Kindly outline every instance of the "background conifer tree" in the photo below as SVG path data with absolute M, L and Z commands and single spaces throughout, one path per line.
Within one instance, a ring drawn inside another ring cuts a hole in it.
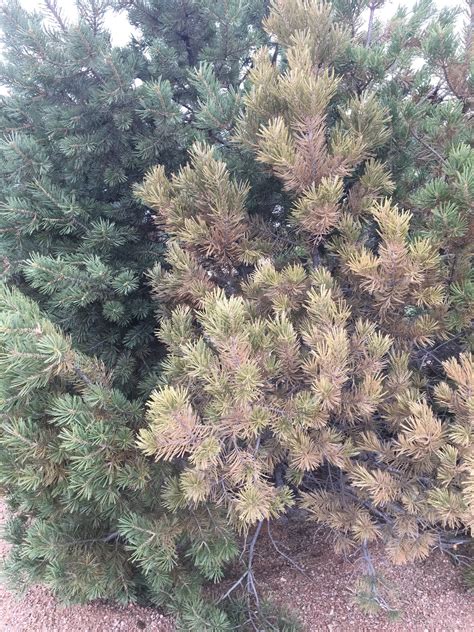
M 243 14 L 222 15 L 220 24 L 205 2 L 194 2 L 195 14 L 182 16 L 184 3 L 168 3 L 153 10 L 170 26 L 168 36 L 157 42 L 162 29 L 151 29 L 129 10 L 140 36 L 124 48 L 113 47 L 103 21 L 110 2 L 77 2 L 79 22 L 69 24 L 54 2 L 47 1 L 41 11 L 27 13 L 18 2 L 3 2 L 0 13 L 3 43 L 1 112 L 0 223 L 4 281 L 22 291 L 2 289 L 0 336 L 2 435 L 0 443 L 1 485 L 13 514 L 6 533 L 14 546 L 6 568 L 10 578 L 19 588 L 38 581 L 47 584 L 65 601 L 107 598 L 128 602 L 145 596 L 187 614 L 185 629 L 203 629 L 203 623 L 226 630 L 226 616 L 199 600 L 199 585 L 203 578 L 214 581 L 221 577 L 223 565 L 236 553 L 234 539 L 220 515 L 210 516 L 207 510 L 195 521 L 187 510 L 181 519 L 169 515 L 161 491 L 169 469 L 144 458 L 136 448 L 136 434 L 143 421 L 143 400 L 134 398 L 155 383 L 159 349 L 154 336 L 153 307 L 144 273 L 162 254 L 164 236 L 132 194 L 132 185 L 158 160 L 176 170 L 194 136 L 211 135 L 213 110 L 208 102 L 208 127 L 198 122 L 202 99 L 210 96 L 210 88 L 199 78 L 212 75 L 212 96 L 227 93 L 234 101 L 249 63 L 249 50 L 262 36 L 258 13 L 250 4 L 239 6 Z M 194 32 L 191 57 L 185 57 L 172 30 L 182 22 Z M 222 50 L 224 28 L 228 44 L 239 39 L 239 49 Z M 161 536 L 152 537 L 152 553 L 146 530 L 159 528 Z M 210 71 L 222 66 L 221 80 Z M 222 132 L 215 117 L 216 135 Z
M 462 339 L 469 334 L 474 306 L 474 290 L 472 274 L 473 238 L 474 225 L 472 205 L 474 180 L 473 174 L 472 127 L 472 70 L 473 48 L 472 37 L 474 10 L 472 3 L 464 2 L 458 7 L 444 9 L 437 18 L 428 25 L 422 39 L 414 44 L 418 58 L 418 69 L 407 72 L 404 79 L 404 89 L 398 81 L 397 92 L 401 97 L 403 89 L 411 95 L 409 99 L 398 98 L 394 110 L 394 132 L 396 137 L 391 158 L 397 178 L 397 197 L 407 206 L 413 210 L 418 234 L 429 237 L 437 246 L 442 258 L 442 278 L 446 288 L 447 299 L 439 315 L 445 327 Z M 455 345 L 443 341 L 443 347 L 437 350 L 438 359 L 432 355 L 428 360 L 435 364 L 455 351 Z
M 136 433 L 143 423 L 142 402 L 129 399 L 111 385 L 111 377 L 102 362 L 75 351 L 71 340 L 41 314 L 36 304 L 19 292 L 3 287 L 0 294 L 0 350 L 2 414 L 2 434 L 0 439 L 1 481 L 13 513 L 4 534 L 14 546 L 4 568 L 11 585 L 21 589 L 38 582 L 46 584 L 65 602 L 82 602 L 102 598 L 128 603 L 146 599 L 184 613 L 194 613 L 193 625 L 184 629 L 207 629 L 229 629 L 226 615 L 200 599 L 199 586 L 203 579 L 214 581 L 222 577 L 223 565 L 237 553 L 233 534 L 217 511 L 212 515 L 204 508 L 170 515 L 165 492 L 170 469 L 143 457 L 136 444 Z
M 146 211 L 133 198 L 130 187 L 156 161 L 176 170 L 185 156 L 185 150 L 195 134 L 220 135 L 220 122 L 208 100 L 208 118 L 199 108 L 200 100 L 227 90 L 230 110 L 249 61 L 250 48 L 260 39 L 259 14 L 251 4 L 226 3 L 229 14 L 215 15 L 209 2 L 167 3 L 128 3 L 132 21 L 140 31 L 139 39 L 123 47 L 113 47 L 103 21 L 111 2 L 78 2 L 79 22 L 67 23 L 55 2 L 46 2 L 42 12 L 28 13 L 16 1 L 4 3 L 0 15 L 4 49 L 0 80 L 8 92 L 2 96 L 1 120 L 1 215 L 3 274 L 36 298 L 83 352 L 100 356 L 114 372 L 115 383 L 131 393 L 142 375 L 153 372 L 159 354 L 153 334 L 152 308 L 143 274 L 160 256 L 163 241 Z

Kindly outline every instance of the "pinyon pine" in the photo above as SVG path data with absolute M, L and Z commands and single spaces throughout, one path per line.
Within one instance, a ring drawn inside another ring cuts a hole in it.
M 3 276 L 35 299 L 85 353 L 99 356 L 114 373 L 114 383 L 132 396 L 152 378 L 160 352 L 153 334 L 153 309 L 143 273 L 160 258 L 164 243 L 150 217 L 132 196 L 131 185 L 158 161 L 173 170 L 179 167 L 193 138 L 221 133 L 221 123 L 207 119 L 199 104 L 215 92 L 228 91 L 228 107 L 231 111 L 237 98 L 235 91 L 250 61 L 249 49 L 262 38 L 258 23 L 259 16 L 251 2 L 244 7 L 237 2 L 226 3 L 230 15 L 211 13 L 208 1 L 127 3 L 135 27 L 143 29 L 140 37 L 124 47 L 113 46 L 103 20 L 113 3 L 106 0 L 77 2 L 78 23 L 67 23 L 54 1 L 47 1 L 42 12 L 27 13 L 17 1 L 3 3 L 0 10 L 0 26 L 3 32 L 3 60 L 0 70 L 0 80 L 5 89 L 0 117 L 1 187 L 0 226 L 2 236 Z M 226 29 L 227 49 L 223 49 L 221 30 Z
M 280 182 L 282 201 L 269 219 L 247 211 L 248 185 L 233 176 L 211 146 L 195 145 L 188 165 L 169 179 L 161 166 L 151 171 L 137 193 L 156 214 L 156 222 L 170 235 L 166 268 L 159 264 L 151 272 L 152 288 L 162 314 L 158 335 L 170 350 L 162 372 L 163 385 L 154 391 L 148 405 L 148 428 L 139 432 L 143 453 L 177 465 L 171 496 L 175 509 L 210 504 L 225 509 L 236 531 L 258 535 L 262 522 L 278 518 L 295 505 L 305 509 L 309 518 L 330 529 L 337 552 L 360 551 L 367 564 L 368 602 L 382 603 L 374 585 L 368 545 L 381 539 L 391 562 L 398 564 L 425 558 L 435 546 L 444 548 L 474 526 L 472 417 L 474 369 L 468 338 L 473 305 L 457 277 L 469 264 L 472 166 L 468 147 L 453 140 L 441 162 L 446 171 L 433 182 L 439 161 L 407 174 L 409 211 L 396 204 L 397 188 L 388 165 L 398 162 L 390 137 L 401 134 L 401 124 L 392 132 L 388 94 L 401 88 L 397 73 L 377 96 L 377 78 L 360 88 L 338 72 L 361 45 L 337 19 L 332 6 L 313 2 L 277 0 L 264 24 L 280 48 L 277 57 L 266 47 L 255 55 L 242 111 L 231 141 L 253 156 L 262 169 Z M 440 238 L 435 232 L 446 206 L 427 210 L 437 188 L 442 189 L 458 215 L 459 231 Z M 421 132 L 426 135 L 438 119 L 464 107 L 452 102 L 432 105 Z M 455 351 L 433 376 L 432 363 L 443 345 Z M 249 591 L 257 599 L 251 566 L 244 573 Z M 433 23 L 427 27 L 427 55 L 438 30 Z M 429 140 L 411 146 L 417 164 Z M 457 119 L 458 136 L 467 134 L 466 122 Z M 403 104 L 396 113 L 400 118 L 411 111 Z
M 378 542 L 394 565 L 423 559 L 436 547 L 447 551 L 469 539 L 474 525 L 472 290 L 472 21 L 456 41 L 457 12 L 435 10 L 428 0 L 396 13 L 386 25 L 377 18 L 382 2 L 343 0 L 273 0 L 263 21 L 264 3 L 186 1 L 180 3 L 119 1 L 143 35 L 123 50 L 101 43 L 89 70 L 71 37 L 85 28 L 96 45 L 109 36 L 84 12 L 79 27 L 49 27 L 14 6 L 15 30 L 36 33 L 43 48 L 24 48 L 24 73 L 16 86 L 11 64 L 3 72 L 12 77 L 2 119 L 5 155 L 12 158 L 2 168 L 2 239 L 9 282 L 0 295 L 1 479 L 13 513 L 7 535 L 14 544 L 7 568 L 11 580 L 48 583 L 65 600 L 104 597 L 128 602 L 143 597 L 176 611 L 183 630 L 295 629 L 289 617 L 275 617 L 258 592 L 253 560 L 263 528 L 288 515 L 326 528 L 338 554 L 360 555 L 367 569 L 358 586 L 362 606 L 389 608 L 371 558 L 371 545 Z M 231 561 L 238 578 L 219 591 L 218 605 L 200 593 L 202 582 L 222 580 Z M 76 54 L 74 62 L 59 62 L 66 76 L 58 74 L 56 57 Z M 124 176 L 111 183 L 107 169 Z
M 146 169 L 158 161 L 177 170 L 192 139 L 226 135 L 217 117 L 212 121 L 216 94 L 227 94 L 227 110 L 237 107 L 239 86 L 250 63 L 250 49 L 266 37 L 259 25 L 264 4 L 229 2 L 219 16 L 207 0 L 176 3 L 148 2 L 127 3 L 130 19 L 140 32 L 124 47 L 112 46 L 105 24 L 106 12 L 118 3 L 93 0 L 77 2 L 78 22 L 68 22 L 54 1 L 46 1 L 41 11 L 26 12 L 19 2 L 3 2 L 0 9 L 2 36 L 0 143 L 0 219 L 3 278 L 8 286 L 1 289 L 0 323 L 1 403 L 0 466 L 1 487 L 12 513 L 5 535 L 14 544 L 4 572 L 16 587 L 43 582 L 65 601 L 86 601 L 102 597 L 128 603 L 143 598 L 195 613 L 196 626 L 203 618 L 217 626 L 224 616 L 199 602 L 199 582 L 220 578 L 224 563 L 236 553 L 236 544 L 227 525 L 204 510 L 195 521 L 186 510 L 181 520 L 170 514 L 160 493 L 171 470 L 145 458 L 136 445 L 137 430 L 143 425 L 144 395 L 154 384 L 162 351 L 153 334 L 155 324 L 145 271 L 161 257 L 165 235 L 157 231 L 149 212 L 133 197 L 132 184 L 142 179 Z M 159 527 L 161 537 L 149 536 Z M 178 547 L 173 540 L 180 530 Z M 205 555 L 212 541 L 212 555 Z

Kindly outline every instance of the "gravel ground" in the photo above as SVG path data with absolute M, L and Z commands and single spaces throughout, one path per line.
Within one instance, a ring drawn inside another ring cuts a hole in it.
M 4 590 L 0 588 L 0 630 L 11 632 L 102 632 L 115 631 L 129 632 L 142 630 L 157 632 L 171 632 L 173 628 L 171 622 L 162 615 L 150 609 L 134 606 L 124 608 L 101 604 L 94 605 L 62 607 L 56 603 L 48 591 L 40 588 L 34 588 L 20 601 Z
M 294 560 L 306 572 L 304 576 L 275 551 L 266 534 L 262 536 L 256 561 L 256 575 L 260 590 L 298 613 L 307 632 L 369 632 L 373 631 L 446 632 L 474 632 L 474 602 L 460 584 L 458 571 L 447 558 L 435 554 L 424 563 L 393 568 L 384 562 L 379 551 L 374 554 L 375 563 L 391 587 L 391 595 L 400 611 L 400 619 L 390 623 L 384 615 L 366 616 L 354 604 L 351 589 L 360 570 L 358 564 L 335 556 L 320 534 L 314 540 L 301 525 L 286 524 L 273 528 L 273 535 L 278 547 Z M 173 622 L 153 609 L 135 606 L 121 607 L 100 603 L 83 606 L 61 607 L 46 589 L 34 587 L 20 600 L 0 585 L 0 632 L 94 632 L 125 631 L 173 632 Z M 5 556 L 8 546 L 0 541 L 0 558 Z M 4 508 L 0 505 L 0 523 L 5 517 Z
M 395 621 L 390 621 L 385 614 L 365 615 L 354 602 L 354 585 L 362 570 L 359 562 L 345 559 L 335 555 L 330 544 L 325 542 L 321 532 L 313 536 L 308 532 L 308 525 L 290 524 L 272 528 L 272 535 L 277 547 L 299 565 L 306 577 L 276 552 L 266 534 L 261 546 L 261 556 L 256 565 L 256 576 L 261 590 L 264 586 L 267 595 L 299 613 L 307 632 L 327 631 L 332 632 L 384 632 L 474 632 L 474 600 L 461 583 L 459 570 L 447 557 L 435 552 L 422 563 L 394 567 L 385 560 L 381 550 L 372 551 L 375 567 L 390 588 L 388 595 L 392 606 L 396 606 L 400 617 Z

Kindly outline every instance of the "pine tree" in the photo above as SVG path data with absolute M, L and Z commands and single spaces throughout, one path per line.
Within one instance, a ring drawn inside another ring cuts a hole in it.
M 473 190 L 472 111 L 472 68 L 473 50 L 472 37 L 474 10 L 471 2 L 465 2 L 463 7 L 442 10 L 436 21 L 432 22 L 426 30 L 424 38 L 417 44 L 418 58 L 424 62 L 419 69 L 408 74 L 405 79 L 412 98 L 397 102 L 395 133 L 397 154 L 394 163 L 394 169 L 403 162 L 403 168 L 397 182 L 399 199 L 414 211 L 417 232 L 421 236 L 428 236 L 437 247 L 442 259 L 442 278 L 446 289 L 447 299 L 440 315 L 446 327 L 454 334 L 465 336 L 472 324 L 474 301 L 472 270 L 473 240 L 474 229 L 472 207 Z M 441 351 L 443 356 L 449 355 L 450 345 Z
M 250 185 L 237 179 L 211 146 L 194 145 L 188 165 L 169 178 L 162 167 L 155 167 L 136 191 L 170 236 L 165 267 L 155 265 L 150 277 L 162 316 L 158 334 L 169 350 L 160 386 L 149 399 L 148 428 L 139 431 L 143 453 L 178 465 L 175 507 L 226 506 L 230 522 L 237 532 L 252 533 L 248 567 L 234 588 L 244 584 L 257 602 L 251 560 L 262 523 L 280 517 L 294 504 L 331 530 L 337 552 L 359 551 L 366 562 L 369 602 L 383 603 L 374 590 L 374 573 L 368 545 L 381 539 L 393 564 L 423 559 L 436 546 L 443 548 L 457 538 L 449 530 L 467 535 L 473 526 L 472 397 L 474 366 L 465 334 L 461 333 L 455 355 L 442 363 L 442 374 L 431 375 L 417 359 L 448 341 L 457 323 L 452 317 L 451 280 L 445 273 L 445 245 L 430 231 L 419 232 L 426 219 L 411 201 L 412 212 L 400 208 L 388 195 L 402 196 L 383 158 L 393 162 L 398 132 L 392 129 L 390 110 L 401 118 L 405 106 L 391 102 L 388 96 L 402 85 L 401 69 L 376 93 L 380 78 L 374 73 L 361 91 L 357 72 L 347 71 L 348 61 L 358 55 L 364 66 L 375 27 L 363 36 L 339 19 L 342 3 L 327 4 L 300 0 L 274 0 L 264 25 L 278 46 L 277 55 L 265 46 L 255 56 L 243 109 L 231 141 L 255 157 L 256 164 L 280 182 L 280 199 L 271 218 L 249 212 Z M 472 171 L 468 147 L 456 148 L 446 162 L 446 202 L 466 206 Z M 466 242 L 448 236 L 449 246 L 467 266 Z M 426 2 L 412 19 L 424 25 L 430 9 Z M 379 45 L 389 60 L 399 41 Z M 435 109 L 433 115 L 444 121 L 448 107 Z M 436 37 L 436 22 L 430 23 L 426 32 Z M 418 140 L 414 161 L 425 146 Z M 464 306 L 464 320 L 473 312 Z M 429 165 L 424 178 L 434 177 Z
M 169 514 L 167 496 L 174 496 L 170 480 L 171 470 L 145 458 L 136 445 L 136 433 L 143 423 L 142 402 L 129 400 L 111 384 L 112 379 L 104 364 L 74 350 L 71 340 L 41 314 L 37 306 L 18 291 L 2 287 L 0 295 L 0 352 L 2 415 L 2 434 L 0 440 L 1 477 L 13 514 L 5 531 L 14 548 L 6 564 L 6 573 L 11 585 L 23 589 L 32 583 L 44 582 L 65 602 L 74 602 L 105 598 L 126 603 L 145 598 L 181 611 L 199 609 L 208 620 L 209 628 L 200 627 L 187 629 L 228 629 L 226 615 L 201 600 L 198 587 L 203 578 L 214 581 L 222 576 L 223 565 L 237 553 L 235 540 L 224 520 L 216 513 L 212 516 L 203 508 Z
M 238 100 L 236 90 L 249 62 L 249 49 L 261 36 L 255 7 L 230 2 L 218 21 L 206 1 L 189 2 L 190 15 L 185 3 L 131 3 L 129 11 L 134 24 L 143 30 L 139 40 L 121 48 L 112 46 L 103 19 L 111 1 L 78 2 L 79 23 L 66 23 L 55 2 L 46 1 L 43 13 L 27 13 L 17 1 L 4 4 L 0 13 L 5 51 L 0 80 L 8 92 L 2 96 L 1 133 L 1 169 L 2 197 L 0 215 L 4 275 L 37 300 L 85 353 L 97 355 L 114 371 L 115 384 L 132 395 L 143 375 L 153 373 L 160 353 L 153 334 L 154 322 L 144 273 L 161 255 L 164 237 L 157 232 L 150 217 L 134 200 L 130 187 L 157 161 L 175 170 L 184 159 L 186 147 L 196 135 L 222 134 L 219 115 L 215 116 L 208 97 L 227 90 L 230 113 Z M 205 97 L 208 102 L 206 112 L 198 105 Z
M 472 402 L 474 363 L 470 353 L 469 252 L 471 179 L 468 72 L 473 39 L 450 49 L 455 12 L 436 12 L 427 0 L 381 24 L 377 12 L 384 2 L 359 0 L 273 0 L 260 28 L 265 2 L 234 2 L 133 0 L 117 3 L 144 34 L 125 49 L 112 49 L 99 19 L 108 3 L 82 3 L 80 26 L 67 26 L 57 14 L 53 28 L 12 4 L 3 9 L 6 32 L 19 32 L 18 46 L 10 37 L 2 126 L 10 135 L 4 144 L 2 234 L 11 289 L 1 288 L 0 302 L 1 481 L 14 513 L 7 532 L 14 545 L 7 567 L 18 583 L 44 582 L 66 600 L 148 598 L 177 612 L 182 630 L 294 629 L 286 617 L 277 623 L 256 589 L 253 560 L 262 528 L 295 508 L 327 529 L 338 553 L 359 553 L 367 568 L 359 590 L 362 605 L 389 607 L 378 591 L 369 545 L 379 540 L 393 564 L 424 559 L 435 546 L 444 549 L 468 539 L 474 525 Z M 242 545 L 243 572 L 216 605 L 202 598 L 202 581 L 219 581 Z M 229 601 L 243 588 L 243 610 Z M 157 371 L 157 350 L 168 350 Z M 134 396 L 152 391 L 147 404 Z M 21 73 L 13 74 L 14 55 Z
M 145 270 L 161 257 L 165 235 L 156 229 L 151 216 L 134 198 L 131 187 L 156 160 L 175 170 L 185 158 L 185 149 L 194 137 L 224 133 L 208 102 L 206 116 L 201 103 L 212 93 L 228 94 L 231 109 L 249 62 L 249 48 L 263 36 L 255 7 L 235 5 L 229 22 L 224 14 L 218 28 L 227 30 L 226 42 L 239 41 L 240 48 L 223 49 L 223 36 L 216 34 L 216 19 L 205 2 L 193 3 L 202 16 L 192 42 L 192 59 L 183 59 L 176 38 L 168 37 L 159 45 L 155 32 L 133 18 L 142 35 L 123 48 L 112 47 L 104 22 L 111 1 L 78 2 L 79 23 L 67 23 L 54 1 L 47 1 L 42 12 L 27 13 L 18 2 L 3 3 L 0 11 L 3 39 L 1 131 L 1 238 L 4 278 L 12 289 L 1 288 L 0 337 L 2 436 L 0 443 L 1 485 L 13 515 L 6 534 L 14 546 L 6 568 L 9 578 L 19 589 L 37 581 L 47 584 L 65 601 L 86 601 L 102 597 L 129 603 L 143 597 L 187 614 L 185 629 L 205 629 L 227 629 L 227 616 L 201 601 L 198 588 L 204 579 L 215 581 L 221 577 L 224 564 L 237 553 L 233 536 L 220 514 L 170 515 L 163 490 L 172 470 L 143 457 L 135 446 L 137 430 L 143 425 L 143 392 L 156 383 L 156 368 L 160 357 Z M 172 27 L 183 19 L 184 2 L 153 9 Z M 211 87 L 200 80 L 211 76 Z M 191 16 L 185 26 L 195 29 Z M 180 59 L 170 66 L 166 58 Z

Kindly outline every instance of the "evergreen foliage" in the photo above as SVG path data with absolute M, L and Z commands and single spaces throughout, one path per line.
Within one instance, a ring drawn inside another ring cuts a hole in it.
M 103 21 L 111 1 L 78 2 L 79 22 L 67 24 L 54 1 L 45 3 L 44 12 L 27 13 L 17 1 L 4 3 L 0 13 L 4 49 L 0 80 L 8 93 L 2 96 L 1 120 L 1 189 L 0 228 L 2 232 L 3 274 L 37 300 L 85 353 L 98 355 L 114 372 L 114 382 L 133 396 L 144 373 L 154 371 L 159 350 L 153 335 L 153 315 L 144 273 L 160 256 L 164 245 L 149 216 L 132 196 L 131 187 L 157 161 L 175 170 L 185 158 L 185 150 L 195 135 L 221 133 L 221 122 L 208 103 L 208 114 L 199 108 L 200 101 L 225 89 L 229 95 L 230 112 L 237 97 L 235 91 L 249 62 L 249 49 L 261 36 L 256 8 L 228 2 L 229 15 L 216 16 L 207 1 L 130 3 L 130 17 L 142 31 L 139 40 L 121 48 L 113 47 Z
M 473 19 L 472 4 L 465 2 L 465 31 L 459 37 L 459 20 L 453 19 L 463 13 L 458 9 L 445 9 L 426 29 L 418 48 L 420 69 L 406 74 L 405 80 L 410 87 L 411 99 L 398 101 L 394 128 L 396 136 L 396 169 L 403 163 L 402 171 L 397 179 L 398 193 L 403 203 L 414 211 L 414 220 L 417 234 L 429 238 L 440 254 L 442 262 L 441 277 L 446 290 L 446 299 L 439 315 L 444 327 L 463 336 L 469 333 L 474 307 L 474 291 L 472 271 L 473 235 L 474 226 L 472 212 L 473 187 L 472 112 L 472 39 Z
M 169 26 L 166 36 L 135 13 L 139 3 L 129 6 L 130 17 L 141 33 L 123 48 L 113 47 L 104 23 L 106 12 L 117 2 L 77 1 L 78 23 L 68 23 L 54 1 L 46 1 L 41 10 L 30 14 L 17 2 L 3 2 L 0 11 L 2 35 L 0 196 L 1 249 L 4 281 L 19 290 L 1 289 L 0 332 L 2 426 L 0 456 L 1 485 L 13 514 L 5 534 L 14 546 L 6 566 L 9 580 L 19 588 L 42 581 L 67 602 L 106 598 L 127 602 L 145 598 L 184 612 L 200 612 L 216 628 L 225 629 L 226 615 L 200 601 L 199 586 L 203 579 L 215 581 L 222 576 L 222 566 L 237 553 L 234 538 L 221 516 L 209 516 L 206 509 L 194 520 L 187 511 L 180 517 L 170 515 L 161 492 L 170 471 L 143 457 L 136 447 L 136 433 L 143 423 L 143 392 L 156 383 L 156 371 L 162 353 L 153 334 L 154 320 L 145 271 L 162 256 L 164 235 L 158 232 L 149 213 L 135 200 L 131 188 L 157 160 L 176 170 L 185 157 L 186 148 L 194 137 L 224 133 L 211 105 L 206 116 L 200 103 L 212 94 L 228 94 L 230 108 L 250 62 L 249 49 L 264 36 L 259 24 L 264 5 L 259 3 L 234 6 L 232 15 L 222 14 L 220 24 L 207 1 L 187 3 L 200 18 L 190 17 L 186 3 L 140 3 L 149 18 L 164 20 Z M 190 58 L 182 55 L 187 30 L 192 31 Z M 184 25 L 179 39 L 172 35 L 178 24 Z M 201 77 L 211 77 L 207 87 Z
M 472 396 L 474 367 L 468 344 L 473 309 L 466 283 L 457 276 L 471 273 L 472 239 L 471 150 L 463 139 L 470 135 L 466 107 L 450 98 L 431 105 L 419 136 L 404 149 L 413 153 L 397 190 L 388 166 L 396 163 L 402 117 L 420 116 L 421 105 L 389 102 L 387 94 L 400 89 L 401 79 L 395 74 L 377 95 L 377 78 L 358 90 L 353 76 L 338 75 L 346 60 L 362 46 L 329 5 L 314 2 L 275 0 L 264 25 L 280 46 L 277 58 L 265 47 L 256 53 L 242 112 L 231 141 L 254 155 L 255 161 L 280 182 L 282 203 L 270 219 L 248 212 L 248 184 L 235 178 L 210 146 L 195 145 L 188 165 L 170 178 L 157 166 L 136 190 L 169 235 L 166 270 L 158 264 L 151 273 L 152 288 L 163 313 L 158 334 L 169 350 L 162 377 L 164 384 L 152 394 L 148 407 L 148 428 L 140 431 L 140 445 L 145 454 L 181 465 L 176 477 L 176 506 L 224 505 L 235 530 L 245 532 L 298 506 L 332 532 L 336 550 L 347 553 L 359 549 L 367 564 L 369 584 L 374 581 L 367 545 L 381 539 L 393 564 L 423 559 L 434 546 L 447 547 L 451 538 L 444 529 L 467 533 L 473 527 Z M 431 144 L 435 121 L 452 122 L 457 136 L 445 144 L 446 159 Z M 438 30 L 433 23 L 427 25 L 425 49 L 415 48 L 419 55 L 431 49 Z M 455 214 L 459 229 L 439 233 L 444 213 Z M 446 345 L 453 356 L 443 361 L 436 352 Z M 432 159 L 418 168 L 428 147 Z M 397 124 L 391 125 L 390 109 L 396 110 Z M 405 200 L 408 211 L 396 205 L 396 199 Z M 383 603 L 370 587 L 372 602 Z
M 36 582 L 44 582 L 64 601 L 73 602 L 107 598 L 125 603 L 146 599 L 184 612 L 197 609 L 209 620 L 209 629 L 227 629 L 227 615 L 200 600 L 199 587 L 203 577 L 212 582 L 221 578 L 224 564 L 238 553 L 234 537 L 222 516 L 209 514 L 206 507 L 169 513 L 169 498 L 173 495 L 169 468 L 159 466 L 144 456 L 136 445 L 136 434 L 142 423 L 142 402 L 129 400 L 111 385 L 111 376 L 102 363 L 74 350 L 70 339 L 40 313 L 37 305 L 17 291 L 2 288 L 0 298 L 0 354 L 2 413 L 2 434 L 0 439 L 1 479 L 14 515 L 6 528 L 7 539 L 14 545 L 5 570 L 10 583 L 20 589 Z M 212 620 L 222 621 L 221 627 L 211 625 Z
M 182 630 L 297 629 L 286 612 L 277 617 L 257 592 L 253 561 L 263 524 L 293 512 L 326 527 L 338 553 L 360 554 L 366 570 L 358 585 L 361 605 L 389 609 L 370 556 L 370 544 L 380 542 L 395 565 L 423 559 L 436 547 L 445 550 L 470 539 L 474 523 L 474 484 L 472 314 L 472 17 L 462 38 L 455 40 L 456 10 L 435 11 L 430 0 L 420 0 L 411 11 L 399 9 L 387 25 L 376 19 L 381 0 L 279 0 L 242 2 L 117 0 L 143 34 L 125 48 L 112 48 L 102 21 L 109 2 L 79 2 L 80 23 L 66 25 L 53 2 L 47 2 L 54 24 L 24 12 L 15 1 L 2 7 L 7 59 L 1 73 L 10 93 L 2 97 L 1 236 L 7 283 L 0 291 L 1 483 L 14 514 L 6 532 L 14 545 L 6 570 L 17 585 L 43 581 L 69 602 L 105 598 L 129 602 L 144 597 L 175 612 Z M 242 574 L 216 604 L 202 598 L 201 583 L 220 581 L 241 547 Z

